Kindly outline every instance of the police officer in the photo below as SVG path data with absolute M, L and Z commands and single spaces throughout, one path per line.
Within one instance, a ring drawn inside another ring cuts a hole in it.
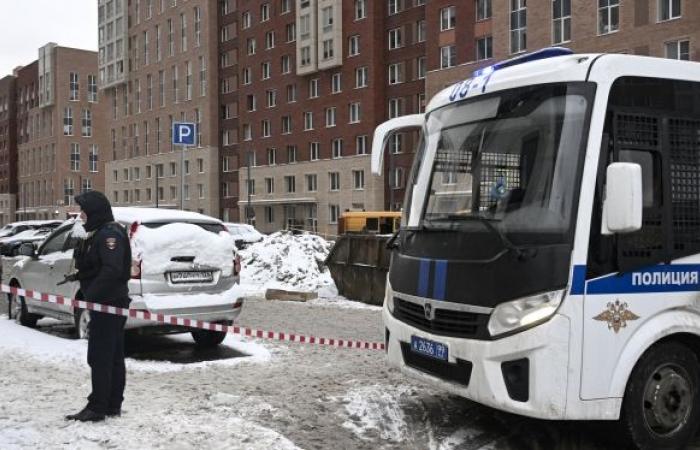
M 75 264 L 78 271 L 77 276 L 83 296 L 87 301 L 118 307 L 127 308 L 130 301 L 128 294 L 128 282 L 130 278 L 131 258 L 130 243 L 124 227 L 114 221 L 111 206 L 108 200 L 101 192 L 89 191 L 74 197 L 82 211 L 81 217 L 85 223 L 84 227 L 89 236 L 75 251 Z M 88 363 L 91 369 L 92 391 L 88 398 L 88 405 L 77 414 L 66 416 L 66 419 L 87 422 L 95 422 L 104 420 L 106 416 L 121 416 L 121 407 L 125 385 L 124 334 L 125 317 L 91 311 L 88 339 Z

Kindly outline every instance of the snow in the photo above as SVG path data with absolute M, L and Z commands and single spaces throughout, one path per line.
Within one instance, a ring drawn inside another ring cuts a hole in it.
M 347 417 L 342 426 L 352 431 L 362 439 L 367 439 L 372 434 L 377 434 L 384 440 L 399 442 L 406 440 L 408 429 L 404 412 L 400 402 L 402 396 L 409 395 L 414 391 L 410 388 L 379 385 L 378 384 L 351 389 L 340 402 L 345 404 L 344 410 Z
M 323 264 L 332 246 L 332 243 L 312 234 L 295 234 L 285 231 L 281 231 L 265 237 L 263 241 L 253 244 L 240 252 L 242 259 L 242 283 L 248 285 L 259 285 L 262 289 L 275 288 L 290 290 L 297 290 L 316 291 L 322 288 L 335 287 L 329 271 Z
M 177 210 L 161 208 L 148 208 L 126 207 L 113 207 L 112 209 L 115 220 L 129 223 L 136 222 L 144 223 L 153 222 L 181 222 L 185 221 L 214 223 L 221 224 L 221 221 L 212 217 L 197 213 L 188 211 Z
M 227 231 L 216 234 L 205 230 L 197 225 L 185 223 L 170 223 L 157 228 L 139 227 L 132 239 L 132 255 L 143 261 L 142 270 L 144 275 L 161 275 L 173 266 L 172 257 L 177 256 L 193 256 L 195 264 L 210 266 L 221 269 L 223 276 L 230 276 L 233 270 L 234 246 L 233 241 Z

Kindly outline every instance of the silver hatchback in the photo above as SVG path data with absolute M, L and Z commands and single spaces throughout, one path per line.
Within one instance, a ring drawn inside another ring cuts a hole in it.
M 130 308 L 156 313 L 231 325 L 240 314 L 243 303 L 236 285 L 240 282 L 240 260 L 231 237 L 221 221 L 197 213 L 175 210 L 144 208 L 122 208 L 114 207 L 115 220 L 127 228 L 132 248 L 132 277 L 129 282 Z M 82 299 L 79 283 L 71 282 L 59 285 L 66 275 L 74 272 L 73 249 L 77 243 L 74 221 L 68 221 L 58 228 L 35 250 L 26 243 L 21 253 L 25 255 L 16 258 L 13 264 L 6 264 L 2 279 L 5 284 L 50 294 Z M 67 305 L 59 305 L 17 296 L 10 296 L 11 314 L 19 322 L 27 326 L 34 326 L 40 317 L 49 317 L 74 323 L 77 337 L 87 337 L 90 312 Z M 160 333 L 191 332 L 194 339 L 200 346 L 216 346 L 224 340 L 225 333 L 162 324 L 129 318 L 125 327 L 141 332 Z

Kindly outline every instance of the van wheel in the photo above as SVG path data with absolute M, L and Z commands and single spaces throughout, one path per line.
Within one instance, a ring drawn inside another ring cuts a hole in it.
M 197 346 L 204 348 L 212 348 L 217 346 L 222 343 L 226 336 L 227 332 L 222 332 L 203 330 L 192 330 L 191 334 Z
M 29 313 L 27 309 L 24 297 L 19 296 L 15 294 L 10 294 L 10 309 L 11 319 L 14 319 L 18 324 L 35 329 L 39 316 Z
M 80 339 L 88 339 L 89 335 L 90 312 L 88 310 L 76 308 L 74 312 L 75 338 Z
M 685 345 L 673 341 L 655 346 L 644 355 L 634 368 L 627 386 L 623 403 L 621 422 L 624 433 L 638 449 L 685 449 L 700 425 L 700 366 L 697 355 Z

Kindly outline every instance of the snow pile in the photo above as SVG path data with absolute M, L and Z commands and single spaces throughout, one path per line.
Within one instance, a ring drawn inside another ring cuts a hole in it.
M 281 231 L 265 237 L 263 241 L 254 244 L 245 249 L 240 251 L 243 266 L 242 271 L 242 284 L 249 284 L 262 285 L 266 288 L 277 288 L 293 290 L 310 290 L 314 291 L 328 287 L 335 288 L 329 271 L 323 264 L 331 249 L 332 243 L 312 234 L 293 234 L 287 231 Z
M 202 265 L 220 268 L 223 276 L 230 276 L 233 269 L 234 243 L 229 234 L 224 232 L 217 234 L 205 230 L 197 225 L 181 223 L 172 223 L 155 228 L 150 228 L 144 225 L 140 226 L 133 237 L 132 244 L 132 254 L 136 257 L 140 257 L 143 262 L 142 270 L 144 274 L 161 274 L 174 265 L 170 258 L 178 256 L 187 256 L 194 257 L 194 263 Z

